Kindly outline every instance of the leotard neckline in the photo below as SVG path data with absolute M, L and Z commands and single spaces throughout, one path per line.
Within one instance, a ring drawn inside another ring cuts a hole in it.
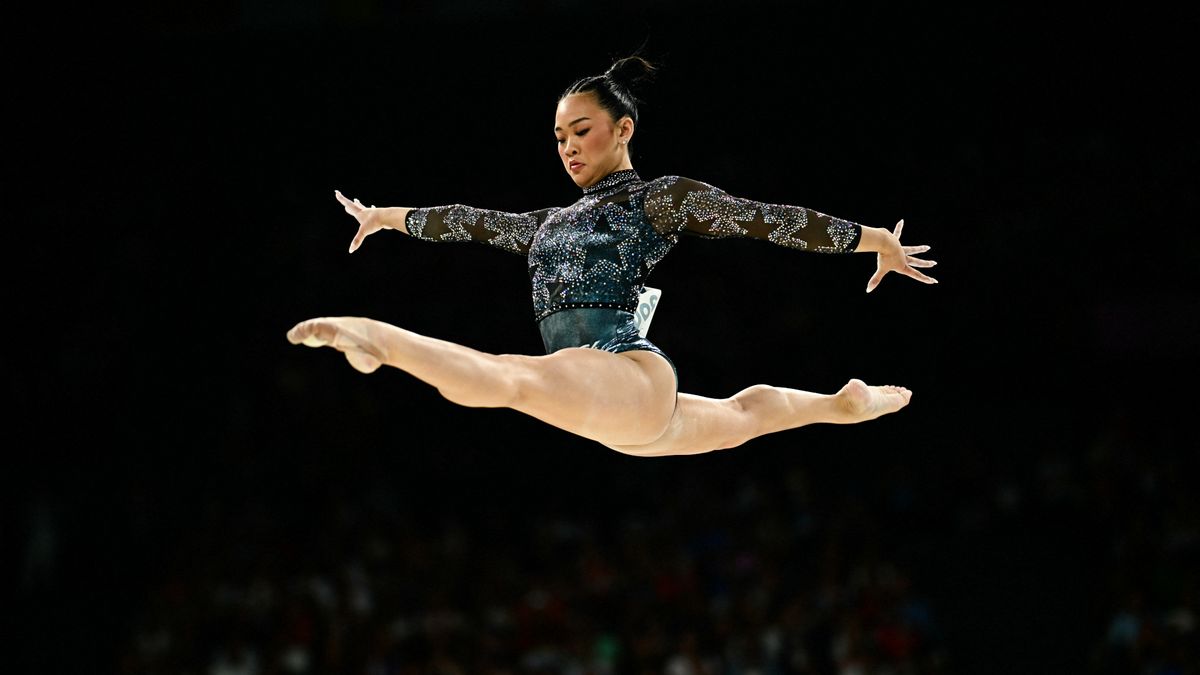
M 628 182 L 641 179 L 634 169 L 624 169 L 612 172 L 591 186 L 583 189 L 583 194 L 589 196 L 597 193 L 621 186 Z

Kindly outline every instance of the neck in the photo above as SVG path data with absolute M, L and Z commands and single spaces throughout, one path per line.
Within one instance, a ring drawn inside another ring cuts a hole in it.
M 638 177 L 630 164 L 622 168 L 619 167 L 614 169 L 599 180 L 584 188 L 583 189 L 584 194 L 592 194 L 610 189 L 618 184 L 625 184 L 628 180 Z M 618 177 L 615 175 L 623 171 L 627 171 L 632 172 L 625 176 Z
M 595 183 L 598 183 L 614 173 L 625 170 L 632 170 L 632 165 L 627 153 L 621 161 L 600 179 Z

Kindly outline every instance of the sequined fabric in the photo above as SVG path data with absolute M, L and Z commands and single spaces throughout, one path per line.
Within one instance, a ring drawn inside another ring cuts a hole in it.
M 440 242 L 477 241 L 527 257 L 535 319 L 539 321 L 562 309 L 599 307 L 634 311 L 644 282 L 653 268 L 685 234 L 709 238 L 748 237 L 802 250 L 829 253 L 853 252 L 861 236 L 861 225 L 798 206 L 769 204 L 732 196 L 711 185 L 679 176 L 665 176 L 646 182 L 631 168 L 612 173 L 583 191 L 583 196 L 572 205 L 513 214 L 458 204 L 414 209 L 407 214 L 406 227 L 413 237 Z

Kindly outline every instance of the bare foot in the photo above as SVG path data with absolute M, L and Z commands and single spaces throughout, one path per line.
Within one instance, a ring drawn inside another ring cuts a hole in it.
M 288 331 L 287 338 L 293 344 L 303 344 L 310 347 L 330 346 L 344 353 L 350 364 L 358 371 L 369 374 L 378 369 L 386 359 L 383 350 L 372 341 L 371 336 L 373 332 L 370 320 L 353 317 L 327 317 L 303 321 Z
M 887 385 L 881 386 L 870 386 L 858 379 L 850 379 L 836 395 L 836 399 L 841 409 L 845 411 L 846 417 L 840 423 L 854 423 L 871 420 L 886 414 L 895 412 L 907 405 L 911 397 L 911 392 L 905 387 Z

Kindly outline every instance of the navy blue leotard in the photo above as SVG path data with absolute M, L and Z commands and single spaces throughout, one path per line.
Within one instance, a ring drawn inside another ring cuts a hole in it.
M 617 170 L 583 191 L 583 196 L 571 206 L 547 208 L 518 214 L 471 207 L 459 204 L 412 209 L 404 221 L 410 236 L 436 242 L 477 241 L 528 257 L 534 314 L 548 354 L 566 347 L 586 346 L 617 352 L 643 348 L 660 354 L 674 365 L 662 350 L 638 334 L 633 318 L 645 278 L 685 233 L 708 238 L 750 237 L 801 250 L 829 253 L 853 253 L 861 237 L 862 225 L 797 206 L 769 204 L 732 196 L 709 184 L 678 176 L 665 176 L 646 182 L 633 169 Z

